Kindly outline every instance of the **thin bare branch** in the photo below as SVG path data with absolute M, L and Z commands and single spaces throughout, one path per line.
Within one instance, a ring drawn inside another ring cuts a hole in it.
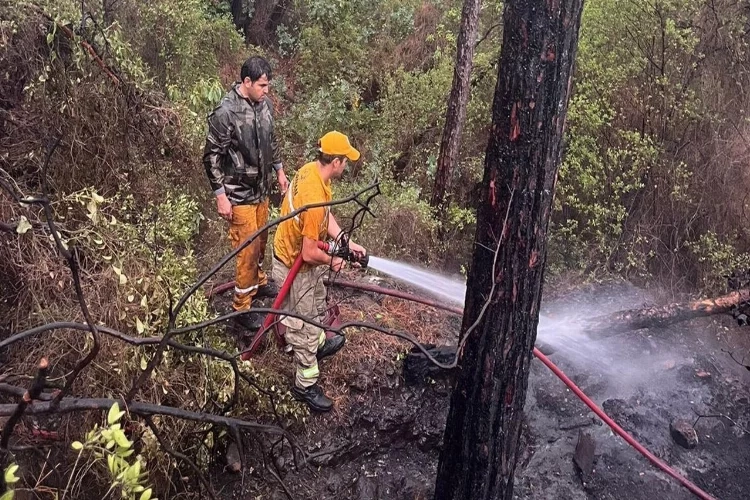
M 277 426 L 261 424 L 241 419 L 207 413 L 195 412 L 169 406 L 139 402 L 133 402 L 128 405 L 121 399 L 99 398 L 85 398 L 65 397 L 56 408 L 52 406 L 52 402 L 38 402 L 27 407 L 26 414 L 37 415 L 43 415 L 52 413 L 61 414 L 109 410 L 114 403 L 118 403 L 122 408 L 126 408 L 131 413 L 142 417 L 159 415 L 173 417 L 194 422 L 215 424 L 229 428 L 235 427 L 240 429 L 282 436 L 294 444 L 294 438 L 286 431 Z M 1 404 L 0 409 L 0 417 L 7 417 L 12 415 L 18 405 L 12 404 Z

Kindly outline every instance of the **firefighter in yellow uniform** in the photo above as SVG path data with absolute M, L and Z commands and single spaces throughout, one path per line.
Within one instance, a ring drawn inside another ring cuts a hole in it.
M 273 278 L 279 283 L 284 281 L 297 256 L 301 253 L 304 262 L 281 308 L 302 316 L 320 321 L 326 310 L 326 291 L 322 280 L 328 267 L 337 273 L 344 264 L 344 259 L 330 255 L 318 248 L 317 243 L 332 238 L 337 241 L 342 235 L 341 228 L 327 206 L 305 211 L 279 224 L 274 239 L 274 255 Z M 350 143 L 346 135 L 333 130 L 320 138 L 317 160 L 304 165 L 296 174 L 282 203 L 281 216 L 307 205 L 332 201 L 331 180 L 340 178 L 347 164 L 347 160 L 357 161 L 361 155 Z M 345 343 L 345 337 L 337 335 L 327 340 L 323 330 L 299 319 L 287 316 L 282 319 L 282 323 L 287 326 L 286 341 L 293 349 L 296 369 L 295 381 L 292 393 L 297 399 L 305 402 L 315 411 L 329 411 L 334 403 L 322 391 L 317 383 L 319 376 L 318 361 L 339 351 Z M 364 248 L 350 241 L 349 248 L 356 256 L 363 256 L 367 253 Z

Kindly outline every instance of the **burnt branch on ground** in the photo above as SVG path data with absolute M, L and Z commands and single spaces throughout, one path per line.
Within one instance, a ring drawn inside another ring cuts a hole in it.
M 733 426 L 737 428 L 744 433 L 750 435 L 750 431 L 745 427 L 740 424 L 735 420 L 723 413 L 709 414 L 704 415 L 699 413 L 694 410 L 694 412 L 697 416 L 693 424 L 693 429 L 701 419 L 709 419 L 716 418 L 725 420 L 730 422 Z
M 276 425 L 268 425 L 237 418 L 207 413 L 202 413 L 164 405 L 139 402 L 133 402 L 126 406 L 124 399 L 102 398 L 88 398 L 66 397 L 57 405 L 53 405 L 53 401 L 36 402 L 26 408 L 26 414 L 35 415 L 62 414 L 109 410 L 116 403 L 131 414 L 143 417 L 158 416 L 167 416 L 195 422 L 220 425 L 230 429 L 236 429 L 254 431 L 283 436 L 294 443 L 294 439 L 287 431 Z M 0 404 L 0 417 L 11 416 L 16 410 L 17 404 Z M 4 393 L 18 394 L 20 388 L 4 385 L 0 390 Z
M 734 309 L 750 302 L 750 288 L 736 290 L 717 298 L 709 298 L 691 302 L 677 303 L 654 307 L 621 311 L 608 315 L 590 319 L 586 321 L 584 326 L 587 332 L 598 338 L 603 338 L 645 328 L 658 328 L 695 318 L 725 313 L 731 313 Z
M 11 435 L 15 427 L 21 419 L 28 406 L 31 404 L 34 399 L 38 399 L 44 388 L 49 366 L 48 360 L 43 357 L 38 366 L 37 374 L 28 390 L 24 391 L 21 397 L 21 401 L 16 405 L 2 431 L 2 436 L 0 439 L 0 449 L 7 450 Z

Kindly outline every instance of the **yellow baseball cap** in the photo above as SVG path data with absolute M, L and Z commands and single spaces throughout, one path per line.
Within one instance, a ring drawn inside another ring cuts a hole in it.
M 352 161 L 357 161 L 360 157 L 360 152 L 351 145 L 347 136 L 337 131 L 332 131 L 325 134 L 319 141 L 319 148 L 320 152 L 330 155 L 341 155 L 345 156 Z

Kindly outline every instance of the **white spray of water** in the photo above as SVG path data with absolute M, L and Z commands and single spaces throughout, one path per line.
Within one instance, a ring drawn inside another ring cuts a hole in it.
M 369 260 L 368 267 L 388 275 L 419 288 L 434 296 L 455 304 L 463 306 L 466 292 L 466 284 L 462 280 L 452 279 L 419 267 L 387 259 L 371 256 Z
M 560 301 L 543 308 L 537 331 L 537 341 L 553 349 L 557 359 L 584 371 L 603 377 L 611 388 L 621 395 L 639 386 L 651 386 L 656 374 L 664 382 L 664 370 L 681 358 L 670 350 L 647 339 L 624 336 L 603 340 L 590 337 L 585 328 L 586 320 L 622 310 L 640 307 L 647 298 L 641 291 L 629 286 L 624 286 L 614 289 L 604 289 L 574 301 Z M 370 256 L 369 267 L 422 290 L 439 299 L 458 305 L 463 306 L 466 293 L 466 283 L 460 279 L 450 278 L 420 267 L 386 259 Z

